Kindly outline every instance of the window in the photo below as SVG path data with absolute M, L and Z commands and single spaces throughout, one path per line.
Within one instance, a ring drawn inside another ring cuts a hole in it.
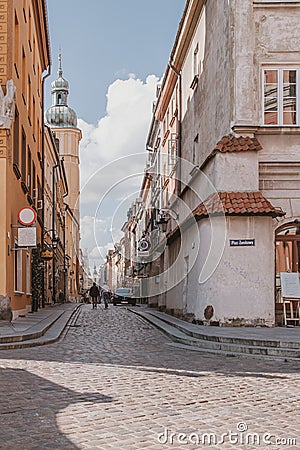
M 21 161 L 21 166 L 22 180 L 26 182 L 26 137 L 23 127 L 22 129 L 22 145 L 21 152 L 22 150 Z
M 15 292 L 23 293 L 22 292 L 22 250 L 15 250 L 14 255 L 14 288 Z M 17 242 L 15 239 L 15 247 L 17 247 Z
M 199 75 L 199 45 L 197 44 L 194 50 L 193 59 L 193 78 Z
M 198 165 L 199 163 L 199 135 L 197 134 L 194 140 L 193 147 L 192 161 L 193 165 Z
M 27 97 L 27 109 L 29 122 L 31 123 L 31 81 L 30 76 L 28 76 L 27 93 L 26 91 Z
M 14 37 L 14 62 L 16 73 L 17 73 L 17 77 L 19 77 L 18 71 L 19 55 L 19 24 L 18 19 L 16 13 L 15 14 L 15 18 Z
M 32 23 L 31 12 L 29 8 L 28 17 L 29 17 L 28 22 L 28 39 L 30 50 L 32 51 L 31 43 L 32 31 Z
M 29 194 L 32 195 L 32 174 L 31 170 L 32 162 L 31 152 L 29 147 L 28 145 L 27 162 L 27 186 L 29 190 Z
M 27 251 L 26 254 L 26 294 L 29 295 L 31 294 L 31 269 L 30 256 L 30 252 Z
M 294 125 L 299 126 L 299 104 L 298 85 L 299 69 L 291 68 L 281 69 L 268 69 L 264 70 L 264 120 L 264 124 L 267 125 L 290 126 Z
M 35 141 L 36 122 L 36 104 L 35 99 L 33 96 L 32 107 L 32 119 L 33 133 L 33 137 Z
M 22 93 L 24 102 L 26 105 L 26 80 L 27 82 L 26 75 L 26 61 L 24 48 L 22 48 L 22 84 Z
M 191 89 L 195 89 L 197 85 L 199 76 L 199 64 L 200 66 L 199 57 L 199 45 L 197 44 L 194 50 L 193 57 L 192 76 L 192 81 L 190 87 Z
M 15 114 L 14 130 L 13 141 L 13 160 L 14 164 L 18 165 L 19 163 L 19 114 L 17 109 L 16 107 Z
M 37 205 L 38 193 L 36 189 L 36 170 L 34 162 L 33 161 L 32 168 L 32 194 L 35 206 Z

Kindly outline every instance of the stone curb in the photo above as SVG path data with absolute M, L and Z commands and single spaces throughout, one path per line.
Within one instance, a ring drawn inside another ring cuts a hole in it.
M 82 304 L 78 304 L 75 308 L 71 310 L 61 311 L 59 315 L 53 318 L 51 322 L 46 324 L 42 329 L 33 333 L 32 332 L 21 335 L 16 336 L 18 339 L 14 341 L 10 339 L 12 336 L 8 336 L 6 342 L 0 344 L 0 350 L 8 350 L 25 348 L 32 347 L 49 344 L 56 342 L 62 335 L 67 326 L 70 326 L 70 323 L 75 323 L 78 317 Z M 38 324 L 32 328 L 37 328 L 41 326 L 41 324 Z
M 177 344 L 182 348 L 231 356 L 256 357 L 272 359 L 289 360 L 300 362 L 300 352 L 299 345 L 294 342 L 284 342 L 256 339 L 252 339 L 218 336 L 194 332 L 189 329 L 190 324 L 185 325 L 184 321 L 172 317 L 168 318 L 166 314 L 154 311 L 148 312 L 137 309 L 127 308 L 132 312 L 143 318 L 169 336 L 174 343 L 169 345 L 173 346 Z

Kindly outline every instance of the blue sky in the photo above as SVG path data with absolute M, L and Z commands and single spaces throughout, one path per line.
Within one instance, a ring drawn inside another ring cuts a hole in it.
M 52 56 L 52 73 L 46 82 L 46 107 L 51 106 L 51 83 L 57 76 L 59 47 L 61 48 L 63 61 L 63 75 L 69 82 L 70 87 L 69 104 L 76 112 L 79 119 L 78 126 L 82 131 L 83 138 L 80 144 L 80 165 L 81 187 L 80 201 L 81 221 L 81 248 L 88 253 L 91 267 L 102 263 L 108 250 L 122 237 L 121 228 L 126 219 L 126 212 L 139 193 L 146 160 L 145 144 L 152 116 L 152 104 L 155 99 L 156 87 L 166 68 L 185 4 L 184 0 L 48 0 L 48 9 Z
M 144 81 L 149 74 L 154 74 L 161 77 L 166 67 L 173 44 L 178 26 L 185 4 L 184 0 L 47 0 L 53 65 L 52 74 L 46 85 L 47 92 L 46 105 L 50 106 L 51 101 L 50 90 L 50 83 L 56 75 L 57 69 L 57 56 L 60 46 L 62 50 L 64 75 L 70 83 L 69 105 L 76 111 L 79 117 L 90 123 L 96 123 L 106 112 L 106 95 L 109 85 L 116 79 L 127 79 L 129 73 L 133 73 Z

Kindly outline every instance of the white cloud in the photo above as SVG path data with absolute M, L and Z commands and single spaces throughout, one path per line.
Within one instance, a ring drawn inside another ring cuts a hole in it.
M 158 80 L 156 76 L 150 74 L 144 82 L 131 73 L 126 80 L 117 80 L 109 86 L 107 94 L 107 113 L 105 117 L 101 118 L 96 126 L 79 119 L 78 126 L 82 131 L 83 137 L 80 146 L 81 194 L 81 248 L 88 250 L 91 260 L 99 264 L 101 259 L 98 253 L 105 254 L 109 248 L 113 248 L 113 240 L 120 235 L 116 227 L 122 225 L 126 219 L 123 206 L 119 208 L 120 200 L 129 196 L 128 206 L 138 195 L 146 159 L 145 145 L 150 124 L 152 111 L 152 104 L 155 98 L 156 87 Z M 110 230 L 112 226 L 112 218 L 116 210 L 120 211 L 118 221 L 114 216 L 113 225 L 114 229 L 113 236 Z

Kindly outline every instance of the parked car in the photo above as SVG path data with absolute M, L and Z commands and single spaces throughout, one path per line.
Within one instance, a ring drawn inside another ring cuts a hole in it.
M 131 289 L 129 288 L 124 287 L 120 287 L 119 289 L 118 287 L 112 297 L 113 305 L 115 306 L 118 304 L 126 303 L 130 304 L 133 306 L 137 305 L 136 304 L 136 299 L 137 298 L 133 297 L 133 293 Z

